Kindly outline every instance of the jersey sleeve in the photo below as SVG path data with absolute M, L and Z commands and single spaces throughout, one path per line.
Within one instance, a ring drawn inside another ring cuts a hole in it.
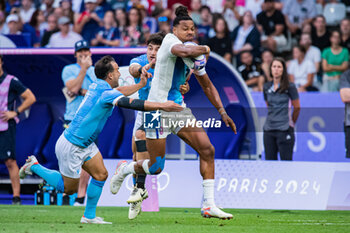
M 142 61 L 141 61 L 140 57 L 135 57 L 137 58 L 133 58 L 130 62 L 130 66 L 132 64 L 137 64 L 141 65 Z
M 115 105 L 118 100 L 125 96 L 122 93 L 115 89 L 111 89 L 113 90 L 106 91 L 102 94 L 101 98 L 101 102 L 105 104 L 111 105 Z
M 73 71 L 69 65 L 68 67 L 64 67 L 63 71 L 62 72 L 62 79 L 65 85 L 66 85 L 66 83 L 70 80 L 75 79 L 76 77 L 75 73 Z
M 170 55 L 176 57 L 171 51 L 173 46 L 177 45 L 178 44 L 184 44 L 175 36 L 171 37 L 169 37 L 169 41 L 168 39 L 166 46 L 168 46 L 168 51 Z
M 21 95 L 27 88 L 18 78 L 14 77 L 11 81 L 10 86 L 10 90 L 13 90 L 16 94 Z
M 289 95 L 291 99 L 291 100 L 295 100 L 299 99 L 299 96 L 298 91 L 294 83 L 290 83 L 289 88 Z

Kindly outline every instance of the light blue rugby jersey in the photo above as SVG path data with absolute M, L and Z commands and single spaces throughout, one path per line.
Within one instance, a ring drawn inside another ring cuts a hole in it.
M 65 85 L 70 80 L 77 78 L 81 69 L 80 65 L 76 63 L 65 66 L 62 72 L 62 79 Z M 70 120 L 71 121 L 74 117 L 74 116 L 84 97 L 85 96 L 79 95 L 75 97 L 75 99 L 71 102 L 69 104 L 67 100 L 66 105 L 66 111 L 64 115 L 64 119 L 66 120 Z M 90 66 L 87 71 L 82 84 L 82 88 L 87 90 L 91 84 L 97 80 L 97 79 L 94 72 L 94 66 Z
M 154 73 L 154 69 L 151 68 L 147 71 L 152 74 L 152 76 L 151 78 L 147 80 L 147 84 L 142 88 L 138 91 L 139 97 L 139 99 L 143 100 L 147 100 L 149 93 L 149 92 L 151 85 L 152 80 Z M 147 57 L 147 54 L 144 54 L 132 59 L 130 62 L 130 65 L 134 63 L 136 63 L 142 66 L 149 64 Z M 140 82 L 140 78 L 134 78 L 136 84 Z
M 64 130 L 64 135 L 68 141 L 77 146 L 85 148 L 89 146 L 93 142 L 96 140 L 103 128 L 108 118 L 112 113 L 114 107 L 117 100 L 123 96 L 120 92 L 115 89 L 112 89 L 110 85 L 105 81 L 97 78 L 97 81 L 90 85 L 89 89 L 68 129 Z

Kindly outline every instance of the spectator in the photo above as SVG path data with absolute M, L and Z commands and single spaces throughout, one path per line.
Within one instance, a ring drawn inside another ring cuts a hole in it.
M 71 0 L 61 0 L 60 3 L 60 7 L 62 10 L 62 16 L 65 16 L 69 18 L 70 20 L 70 24 L 73 24 L 74 22 L 74 13 L 72 9 L 72 4 Z
M 147 26 L 149 30 L 149 34 L 151 34 L 156 33 L 158 24 L 157 21 L 154 17 L 149 17 L 147 13 L 146 8 L 142 5 L 138 5 L 137 7 L 141 12 L 142 17 L 143 21 L 143 25 L 145 25 Z
M 264 0 L 245 0 L 245 9 L 246 11 L 250 11 L 251 12 L 254 19 L 255 20 L 257 16 L 262 10 L 262 6 L 264 2 Z
M 34 46 L 35 47 L 39 47 L 40 45 L 41 37 L 42 37 L 45 30 L 48 26 L 49 25 L 45 22 L 45 18 L 42 10 L 36 10 L 33 14 L 31 19 L 29 23 L 28 24 L 24 24 L 23 29 L 24 32 L 26 27 L 27 29 L 28 27 L 28 31 L 30 30 L 32 34 L 32 43 Z
M 341 38 L 341 45 L 349 50 L 350 48 L 350 19 L 348 18 L 346 18 L 342 20 L 340 24 Z
M 232 48 L 232 44 L 231 40 L 229 36 L 229 32 L 227 24 L 224 18 L 223 17 L 219 17 L 215 19 L 213 26 L 216 33 L 217 34 L 213 37 L 209 39 L 208 45 L 212 51 L 220 55 L 221 56 L 230 63 L 232 63 L 232 55 L 233 57 Z
M 346 158 L 350 159 L 350 69 L 349 69 L 342 74 L 341 73 L 340 82 L 340 94 L 341 98 L 345 105 L 345 113 L 344 126 L 345 142 L 346 154 Z
M 313 45 L 317 47 L 322 51 L 326 48 L 330 46 L 330 34 L 328 30 L 326 28 L 326 23 L 325 19 L 323 15 L 319 15 L 315 17 L 313 24 L 314 28 L 312 30 L 312 35 L 311 33 Z
M 241 23 L 241 25 L 235 28 L 231 36 L 233 43 L 233 52 L 236 57 L 237 66 L 241 65 L 240 64 L 240 55 L 241 51 L 251 51 L 255 60 L 260 54 L 260 35 L 259 31 L 255 25 L 250 11 L 246 11 L 243 15 Z
M 241 16 L 243 13 L 243 8 L 236 6 L 236 0 L 226 0 L 224 6 L 223 13 L 222 13 L 225 19 L 228 24 L 229 31 L 232 32 L 234 29 L 236 27 L 240 24 L 239 23 Z
M 149 33 L 149 28 L 145 25 L 144 24 L 143 26 L 141 13 L 139 9 L 135 7 L 132 7 L 129 12 L 128 17 L 129 22 L 128 26 L 124 30 L 122 34 L 123 46 L 129 47 L 133 47 L 141 45 L 145 45 L 147 37 L 148 37 Z
M 310 36 L 312 32 L 312 28 L 311 24 L 307 23 L 309 24 L 305 24 L 302 26 L 301 33 L 302 34 L 306 33 L 304 34 L 310 34 Z
M 191 11 L 190 15 L 192 19 L 195 24 L 196 25 L 200 25 L 202 23 L 201 20 L 200 9 L 202 5 L 201 0 L 192 0 L 191 3 Z
M 97 0 L 97 6 L 95 11 L 99 18 L 103 19 L 105 14 L 107 11 L 111 11 L 112 9 L 109 3 L 105 0 Z
M 95 35 L 101 26 L 103 26 L 103 20 L 99 18 L 95 11 L 97 6 L 97 4 L 96 0 L 84 0 L 85 4 L 85 11 L 78 15 L 74 26 L 74 31 L 80 34 L 81 34 L 84 39 L 85 40 L 89 42 L 95 37 Z
M 263 92 L 268 110 L 266 121 L 263 128 L 264 132 L 263 138 L 265 151 L 265 160 L 277 160 L 279 151 L 281 161 L 282 160 L 292 160 L 293 156 L 293 149 L 295 141 L 294 126 L 298 118 L 300 110 L 300 105 L 298 92 L 294 84 L 289 82 L 286 66 L 284 60 L 280 58 L 274 58 L 271 64 L 270 68 L 273 81 L 264 84 Z M 294 108 L 292 115 L 290 117 L 289 105 L 290 99 Z
M 270 82 L 272 81 L 272 77 L 270 73 L 270 66 L 274 57 L 273 51 L 266 49 L 262 52 L 261 56 L 262 60 L 261 69 L 264 76 L 264 83 L 266 82 Z
M 67 125 L 73 120 L 74 116 L 84 97 L 90 85 L 91 84 L 97 81 L 94 71 L 94 66 L 92 66 L 91 52 L 89 47 L 87 41 L 81 40 L 74 44 L 75 50 L 76 63 L 65 66 L 62 71 L 62 79 L 64 83 L 65 87 L 63 91 L 67 100 L 66 103 L 66 111 L 64 115 L 65 124 Z M 84 204 L 85 197 L 87 184 L 88 184 L 89 176 L 83 169 L 80 178 L 78 193 L 77 199 L 76 200 L 77 204 Z
M 8 34 L 9 31 L 7 26 L 6 21 L 5 12 L 0 10 L 0 34 Z
M 311 35 L 306 33 L 303 33 L 301 36 L 299 44 L 305 48 L 306 50 L 305 59 L 312 61 L 313 65 L 314 64 L 316 71 L 316 73 L 319 73 L 320 69 L 321 59 L 321 51 L 316 47 L 312 45 L 312 42 Z
M 127 15 L 124 9 L 120 8 L 119 8 L 115 10 L 116 14 L 116 20 L 117 26 L 119 30 L 120 33 L 126 28 L 128 24 L 128 20 Z
M 53 6 L 54 2 L 54 0 L 44 0 L 41 2 L 43 2 L 40 7 L 40 8 L 43 12 L 46 19 L 48 19 L 49 15 L 53 14 L 55 9 Z
M 59 31 L 58 25 L 57 18 L 55 14 L 52 14 L 48 16 L 47 24 L 48 22 L 48 27 L 45 31 L 41 41 L 41 47 L 45 47 L 48 44 L 50 39 L 53 34 Z
M 169 18 L 165 16 L 160 16 L 162 17 L 158 17 L 158 24 L 159 32 L 163 32 L 165 35 L 172 32 L 171 29 L 171 23 Z
M 322 52 L 322 67 L 324 72 L 323 79 L 323 91 L 334 92 L 339 91 L 339 81 L 341 73 L 348 69 L 349 54 L 348 50 L 340 45 L 341 41 L 341 36 L 339 31 L 332 31 L 330 39 L 331 43 L 331 47 L 326 48 Z
M 6 19 L 6 23 L 9 30 L 9 33 L 7 34 L 14 35 L 21 34 L 20 27 L 21 25 L 19 21 L 19 17 L 18 16 L 14 14 L 10 14 Z
M 241 56 L 242 65 L 238 67 L 238 70 L 241 74 L 246 84 L 251 90 L 256 91 L 262 91 L 263 84 L 264 82 L 264 78 L 263 73 L 259 64 L 253 60 L 253 55 L 249 52 L 251 51 L 242 51 Z
M 59 18 L 58 23 L 60 31 L 53 34 L 50 39 L 47 47 L 53 48 L 56 47 L 74 47 L 75 43 L 80 40 L 82 40 L 82 36 L 72 31 L 70 28 L 69 22 L 70 22 L 69 18 L 62 16 L 63 17 Z
M 268 48 L 273 51 L 276 51 L 278 47 L 286 46 L 287 42 L 286 36 L 285 34 L 286 30 L 286 26 L 283 14 L 278 10 L 275 9 L 274 4 L 274 0 L 265 0 L 264 7 L 265 8 L 262 12 L 257 15 L 258 29 L 262 35 L 261 40 L 264 47 Z
M 212 22 L 212 17 L 210 9 L 208 6 L 202 6 L 200 9 L 201 20 L 201 24 L 197 25 L 198 37 L 199 44 L 207 44 L 210 37 L 211 37 L 210 34 Z
M 126 9 L 127 5 L 129 1 L 127 0 L 113 0 L 110 2 L 112 6 L 112 9 Z
M 22 5 L 20 11 L 20 16 L 23 23 L 27 23 L 29 22 L 31 18 L 33 13 L 34 13 L 35 9 L 33 5 L 33 1 L 31 0 L 23 0 L 21 1 Z
M 16 160 L 15 148 L 16 132 L 16 121 L 18 121 L 17 117 L 32 105 L 36 100 L 31 90 L 26 87 L 15 77 L 4 72 L 3 67 L 3 58 L 0 54 L 0 158 L 5 164 L 9 172 L 13 193 L 12 204 L 21 204 L 20 193 L 20 188 L 19 169 Z M 23 100 L 21 105 L 15 108 L 15 100 L 20 96 Z
M 113 11 L 107 11 L 104 16 L 103 23 L 104 21 L 104 26 L 100 29 L 95 38 L 91 41 L 91 45 L 94 46 L 112 47 L 116 47 L 120 45 L 120 34 L 118 28 L 116 27 L 116 23 L 114 19 L 114 15 Z
M 312 19 L 316 16 L 316 9 L 315 0 L 286 0 L 284 3 L 283 9 L 283 13 L 285 16 L 285 21 L 287 26 L 289 30 L 293 35 L 298 34 L 299 35 L 303 25 L 310 23 L 311 23 Z
M 298 90 L 298 92 L 315 91 L 316 91 L 319 90 L 312 86 L 313 84 L 314 74 L 315 76 L 316 70 L 314 64 L 312 61 L 305 58 L 306 50 L 303 46 L 297 46 L 293 48 L 293 57 L 294 59 L 289 63 L 288 68 L 289 80 L 294 83 Z

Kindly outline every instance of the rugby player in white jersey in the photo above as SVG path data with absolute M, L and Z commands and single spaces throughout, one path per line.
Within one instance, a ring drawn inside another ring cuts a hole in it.
M 141 74 L 144 73 L 148 77 L 146 85 L 138 91 L 138 97 L 142 100 L 147 100 L 148 97 L 154 71 L 157 53 L 165 36 L 162 32 L 151 34 L 147 42 L 147 49 L 146 53 L 130 60 L 129 73 L 135 78 L 135 83 L 139 83 Z M 136 112 L 136 117 L 133 130 L 133 138 L 132 142 L 133 158 L 134 161 L 149 159 L 149 155 L 147 151 L 145 131 L 143 125 L 144 123 L 142 111 Z M 148 193 L 145 187 L 146 174 L 134 174 L 133 179 L 134 188 L 129 199 L 126 201 L 130 204 L 128 218 L 132 219 L 136 218 L 141 211 L 141 205 L 143 200 L 148 197 Z M 180 86 L 180 91 L 182 95 L 189 91 L 189 86 L 187 82 L 185 84 Z M 142 197 L 142 201 L 132 201 L 136 198 L 139 199 Z
M 133 173 L 140 174 L 158 174 L 164 169 L 165 157 L 166 137 L 171 133 L 175 134 L 196 150 L 200 158 L 200 172 L 203 178 L 203 205 L 201 211 L 202 217 L 214 217 L 222 219 L 232 219 L 232 214 L 224 212 L 215 205 L 214 198 L 214 158 L 215 150 L 210 141 L 206 133 L 202 127 L 191 126 L 163 128 L 163 130 L 155 129 L 146 129 L 147 147 L 150 156 L 149 160 L 128 163 L 124 161 L 119 162 L 115 174 L 112 178 L 110 184 L 111 192 L 115 194 L 118 192 L 126 176 Z M 156 65 L 153 79 L 148 99 L 150 101 L 155 101 L 164 102 L 168 100 L 172 100 L 176 103 L 183 104 L 182 96 L 178 87 L 186 81 L 186 66 L 183 59 L 188 58 L 195 58 L 203 54 L 208 55 L 210 51 L 209 46 L 184 45 L 184 43 L 193 40 L 195 29 L 194 23 L 188 14 L 187 8 L 183 6 L 179 6 L 176 10 L 176 17 L 173 23 L 173 32 L 166 35 L 158 52 Z M 220 114 L 224 123 L 228 126 L 236 133 L 236 127 L 233 121 L 227 114 L 223 106 L 219 95 L 216 89 L 210 80 L 204 69 L 199 69 L 194 72 L 196 78 L 200 84 L 205 94 Z M 190 109 L 186 107 L 180 114 L 170 113 L 166 114 L 162 113 L 161 117 L 167 121 L 181 121 L 194 118 Z

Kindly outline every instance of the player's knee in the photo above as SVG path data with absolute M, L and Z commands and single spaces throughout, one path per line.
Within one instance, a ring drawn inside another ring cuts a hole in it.
M 153 164 L 152 165 L 149 169 L 150 174 L 154 175 L 159 174 L 161 173 L 164 168 L 165 162 L 165 157 L 161 158 L 159 155 L 156 159 L 156 162 Z
M 105 168 L 104 170 L 99 172 L 93 176 L 94 179 L 98 181 L 105 181 L 107 179 L 108 175 L 108 172 Z
M 214 159 L 215 153 L 215 149 L 213 145 L 211 144 L 207 145 L 209 146 L 204 147 L 201 149 L 199 155 L 200 153 L 201 157 L 205 158 L 207 160 Z
M 135 138 L 138 140 L 146 140 L 146 136 L 144 131 L 142 130 L 137 130 L 135 134 Z
M 9 169 L 10 169 L 14 168 L 17 164 L 16 165 L 16 160 L 11 159 L 7 159 L 5 162 L 6 167 Z

